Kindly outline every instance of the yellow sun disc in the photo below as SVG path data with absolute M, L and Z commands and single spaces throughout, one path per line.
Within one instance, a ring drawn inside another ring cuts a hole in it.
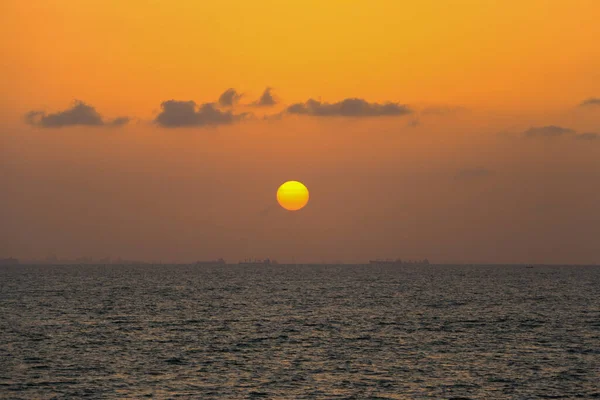
M 299 181 L 287 181 L 278 188 L 277 195 L 277 201 L 285 210 L 295 211 L 301 209 L 308 203 L 309 197 L 309 193 L 307 187 Z

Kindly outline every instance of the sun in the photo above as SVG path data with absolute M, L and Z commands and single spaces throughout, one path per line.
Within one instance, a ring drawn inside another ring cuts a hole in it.
M 281 207 L 287 210 L 292 211 L 300 210 L 308 203 L 309 197 L 309 192 L 307 188 L 303 183 L 296 181 L 287 181 L 281 185 L 277 191 L 277 200 Z

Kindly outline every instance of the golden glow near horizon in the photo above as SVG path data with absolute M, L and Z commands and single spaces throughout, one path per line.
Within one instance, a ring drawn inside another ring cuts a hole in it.
M 277 201 L 283 208 L 290 211 L 294 211 L 302 209 L 308 202 L 309 198 L 309 193 L 307 187 L 299 181 L 287 181 L 278 188 L 277 195 Z

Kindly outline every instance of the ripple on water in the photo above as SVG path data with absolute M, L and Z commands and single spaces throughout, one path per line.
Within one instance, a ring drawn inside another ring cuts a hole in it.
M 30 399 L 71 398 L 273 398 L 490 399 L 523 398 L 600 398 L 596 377 L 600 376 L 600 294 L 600 267 L 538 267 L 534 270 L 508 266 L 432 266 L 426 269 L 361 266 L 288 266 L 258 267 L 116 266 L 30 266 L 0 268 L 0 398 Z

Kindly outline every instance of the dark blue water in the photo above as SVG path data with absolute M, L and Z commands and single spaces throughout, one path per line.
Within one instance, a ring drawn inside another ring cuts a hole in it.
M 79 398 L 288 398 L 292 399 L 333 398 L 441 399 L 458 398 L 485 399 L 600 398 L 600 267 L 434 266 L 425 267 L 327 266 L 216 267 L 111 265 L 107 266 L 25 266 L 0 268 L 0 397 L 19 399 Z

